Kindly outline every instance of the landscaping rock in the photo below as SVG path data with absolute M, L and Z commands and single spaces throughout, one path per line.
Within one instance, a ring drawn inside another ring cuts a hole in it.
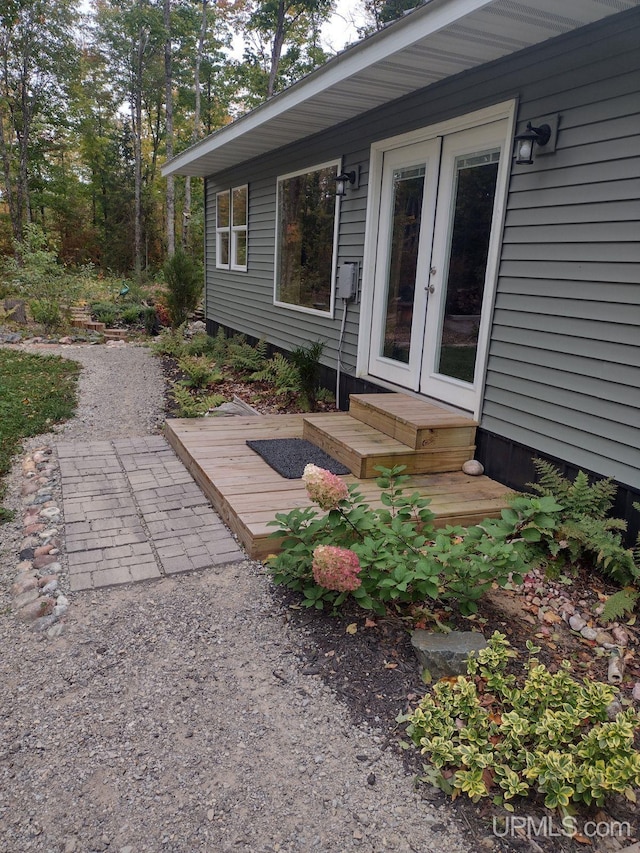
M 481 476 L 484 472 L 484 468 L 482 464 L 478 461 L 472 459 L 465 462 L 462 466 L 462 472 L 470 476 Z
M 422 667 L 428 670 L 434 679 L 450 676 L 454 676 L 466 673 L 466 665 L 470 652 L 476 652 L 487 647 L 487 641 L 480 632 L 452 632 L 448 634 L 436 634 L 419 629 L 412 632 L 411 643 Z
M 10 316 L 10 320 L 20 325 L 27 325 L 26 302 L 20 299 L 6 298 L 4 301 L 4 309 Z M 4 340 L 4 342 L 9 343 L 19 342 L 22 336 L 9 334 L 2 337 L 6 337 L 17 338 L 17 340 Z
M 572 630 L 579 632 L 586 626 L 586 621 L 579 614 L 575 614 L 569 618 L 569 624 Z

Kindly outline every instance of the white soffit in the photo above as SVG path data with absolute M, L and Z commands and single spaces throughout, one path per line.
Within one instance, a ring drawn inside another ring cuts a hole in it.
M 174 157 L 162 169 L 164 175 L 177 174 L 205 177 L 327 129 L 365 112 L 450 76 L 508 55 L 609 16 L 639 6 L 639 0 L 531 0 L 431 0 L 388 27 L 356 44 L 269 101 Z

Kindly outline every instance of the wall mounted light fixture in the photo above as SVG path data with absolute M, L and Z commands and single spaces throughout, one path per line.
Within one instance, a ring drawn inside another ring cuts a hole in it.
M 516 164 L 521 165 L 531 165 L 534 161 L 534 151 L 536 147 L 544 147 L 549 142 L 552 133 L 552 129 L 550 125 L 545 123 L 537 127 L 532 126 L 531 122 L 528 122 L 524 132 L 515 136 L 515 140 L 517 144 Z
M 354 188 L 358 188 L 360 175 L 360 166 L 358 169 L 347 172 L 343 172 L 337 175 L 336 179 L 336 196 L 341 197 L 346 196 L 347 184 L 350 184 Z

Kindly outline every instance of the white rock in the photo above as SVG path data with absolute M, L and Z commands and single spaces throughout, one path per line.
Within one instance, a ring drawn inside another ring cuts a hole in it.
M 474 459 L 465 462 L 462 466 L 462 472 L 470 476 L 478 476 L 484 474 L 484 466 L 478 461 Z
M 588 640 L 595 640 L 598 634 L 597 630 L 588 626 L 584 626 L 580 632 L 583 637 Z
M 569 618 L 569 624 L 572 630 L 579 632 L 586 626 L 586 622 L 580 614 L 575 614 Z
M 60 517 L 60 509 L 54 506 L 50 506 L 40 511 L 39 515 L 43 518 L 52 521 Z
M 636 701 L 640 702 L 640 681 L 636 682 L 632 691 L 632 696 Z

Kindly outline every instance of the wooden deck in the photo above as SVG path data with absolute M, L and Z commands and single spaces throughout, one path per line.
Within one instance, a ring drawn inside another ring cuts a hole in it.
M 289 480 L 280 476 L 245 444 L 248 439 L 302 437 L 304 415 L 277 415 L 269 416 L 189 419 L 173 419 L 166 422 L 165 433 L 168 440 L 216 510 L 238 539 L 251 558 L 260 559 L 278 550 L 278 540 L 268 538 L 274 529 L 266 525 L 277 513 L 311 505 L 302 480 Z M 413 475 L 405 490 L 418 491 L 431 499 L 430 509 L 435 513 L 438 527 L 448 524 L 472 524 L 490 516 L 497 516 L 505 505 L 506 488 L 485 476 L 471 477 L 457 471 L 453 473 Z M 378 489 L 374 480 L 359 480 L 352 474 L 342 478 L 348 483 L 358 483 L 360 490 L 371 505 L 380 506 Z

